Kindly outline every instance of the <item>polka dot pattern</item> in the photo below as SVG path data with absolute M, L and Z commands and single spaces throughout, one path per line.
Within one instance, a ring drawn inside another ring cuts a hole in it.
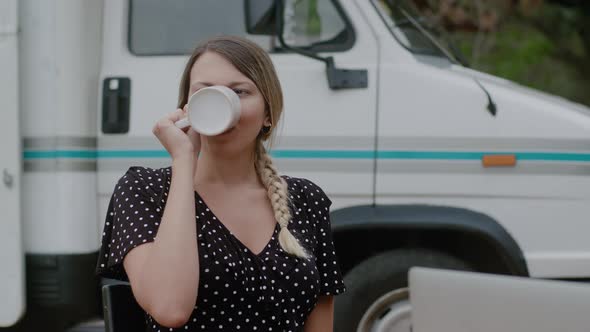
M 315 306 L 320 295 L 337 295 L 346 291 L 338 265 L 332 238 L 329 210 L 331 202 L 322 189 L 309 180 L 284 176 L 288 186 L 293 217 L 288 228 L 312 256 L 307 260 L 292 256 L 283 251 L 278 242 L 279 224 L 275 226 L 274 234 L 260 253 L 253 253 L 229 231 L 207 206 L 199 194 L 195 192 L 197 234 L 200 268 L 200 277 L 197 301 L 189 321 L 182 327 L 173 329 L 161 326 L 146 312 L 146 320 L 149 331 L 302 331 L 306 318 Z M 131 167 L 116 185 L 107 212 L 97 270 L 99 276 L 128 281 L 121 261 L 128 252 L 137 246 L 155 240 L 170 186 L 171 167 L 159 169 L 140 167 Z

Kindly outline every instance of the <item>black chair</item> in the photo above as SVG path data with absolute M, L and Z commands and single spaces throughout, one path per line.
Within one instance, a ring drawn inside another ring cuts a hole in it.
M 142 332 L 146 331 L 145 319 L 145 315 L 143 310 L 136 301 L 132 293 L 131 286 L 127 283 L 117 283 L 113 284 L 107 284 L 102 287 L 103 310 L 105 323 L 105 332 Z

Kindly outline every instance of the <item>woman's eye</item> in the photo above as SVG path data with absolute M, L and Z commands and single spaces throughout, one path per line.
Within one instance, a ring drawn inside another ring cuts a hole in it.
M 242 95 L 246 93 L 246 91 L 241 89 L 233 89 L 233 90 L 238 96 Z

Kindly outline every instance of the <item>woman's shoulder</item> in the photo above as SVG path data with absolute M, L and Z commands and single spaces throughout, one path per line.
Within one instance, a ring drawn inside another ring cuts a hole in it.
M 288 189 L 292 196 L 292 198 L 299 197 L 304 197 L 306 201 L 313 201 L 315 206 L 315 202 L 319 202 L 324 203 L 321 205 L 330 205 L 331 201 L 330 200 L 320 185 L 311 180 L 306 178 L 294 177 L 286 175 L 282 175 L 282 178 L 287 182 Z
M 124 183 L 147 184 L 148 186 L 161 185 L 169 181 L 171 174 L 171 167 L 154 168 L 143 166 L 136 166 L 130 166 L 121 176 L 118 181 L 119 184 Z
M 161 197 L 161 194 L 169 188 L 170 182 L 171 167 L 154 168 L 143 166 L 130 166 L 124 174 L 118 180 L 113 195 L 118 196 L 126 192 L 129 194 L 133 193 L 142 195 L 145 197 Z
M 135 165 L 136 166 L 130 166 L 120 179 L 134 178 L 138 180 L 147 181 L 151 180 L 158 181 L 158 179 L 162 179 L 168 177 L 171 173 L 171 167 L 155 168 L 148 167 Z
M 320 186 L 311 180 L 306 178 L 289 176 L 290 175 L 281 175 L 281 176 L 286 182 L 290 187 L 296 188 L 305 192 L 305 191 L 316 190 L 321 190 Z
M 163 188 L 167 188 L 166 174 L 170 171 L 165 168 L 153 168 L 141 166 L 131 166 L 120 177 L 115 187 L 107 209 L 96 273 L 105 277 L 128 281 L 128 278 L 122 266 L 123 259 L 130 250 L 141 244 L 153 241 L 157 233 L 166 198 Z

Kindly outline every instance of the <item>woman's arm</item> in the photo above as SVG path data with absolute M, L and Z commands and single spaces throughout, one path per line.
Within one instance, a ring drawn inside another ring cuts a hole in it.
M 167 200 L 156 238 L 153 242 L 144 244 L 135 248 L 128 253 L 124 260 L 124 268 L 129 278 L 133 293 L 140 306 L 147 312 L 159 323 L 168 327 L 178 327 L 183 325 L 189 318 L 195 306 L 197 295 L 199 279 L 199 265 L 196 230 L 193 176 L 196 161 L 190 155 L 185 158 L 174 158 L 172 164 L 172 178 Z
M 304 330 L 306 332 L 322 332 L 333 331 L 334 300 L 334 295 L 327 296 L 323 295 L 319 297 L 318 302 L 308 317 L 305 323 Z

